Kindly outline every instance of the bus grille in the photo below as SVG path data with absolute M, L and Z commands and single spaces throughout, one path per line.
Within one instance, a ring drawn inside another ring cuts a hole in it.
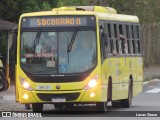
M 52 101 L 53 98 L 65 98 L 66 101 L 71 101 L 75 100 L 79 97 L 80 93 L 69 93 L 55 94 L 50 94 L 46 93 L 48 94 L 44 93 L 37 93 L 37 95 L 39 98 L 40 99 L 43 101 Z

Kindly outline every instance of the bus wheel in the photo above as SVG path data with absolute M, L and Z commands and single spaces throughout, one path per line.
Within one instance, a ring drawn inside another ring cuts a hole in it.
M 32 107 L 33 112 L 42 112 L 43 110 L 43 104 L 39 103 L 34 103 L 33 102 Z
M 96 105 L 96 111 L 99 112 L 106 112 L 107 110 L 107 102 L 97 102 Z
M 130 108 L 132 103 L 132 84 L 130 79 L 130 81 L 128 91 L 128 98 L 126 99 L 121 100 L 121 103 L 122 107 L 126 108 Z

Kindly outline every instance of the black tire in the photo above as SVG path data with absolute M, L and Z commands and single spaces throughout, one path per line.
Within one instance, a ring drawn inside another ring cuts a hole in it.
M 123 108 L 130 108 L 132 104 L 132 86 L 131 79 L 129 83 L 128 94 L 128 98 L 126 99 L 121 100 L 121 104 Z
M 120 107 L 120 101 L 112 101 L 112 82 L 110 77 L 109 81 L 108 86 L 109 84 L 108 91 L 108 101 L 111 101 L 112 105 L 113 108 L 117 108 Z
M 5 76 L 3 71 L 0 71 L 0 91 L 4 91 L 8 89 L 9 85 L 9 84 Z
M 36 103 L 32 104 L 32 111 L 35 112 L 42 112 L 43 110 L 43 104 L 39 103 Z
M 97 103 L 96 104 L 96 111 L 99 112 L 106 112 L 107 110 L 107 102 L 99 102 Z
M 2 91 L 4 87 L 3 80 L 2 81 L 2 76 L 0 74 L 0 91 Z

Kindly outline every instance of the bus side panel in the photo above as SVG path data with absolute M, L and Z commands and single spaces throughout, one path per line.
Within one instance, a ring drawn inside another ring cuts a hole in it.
M 104 101 L 107 101 L 108 91 L 108 85 L 109 79 L 108 79 L 110 75 L 109 76 L 109 72 L 107 68 L 108 68 L 108 60 L 107 59 L 105 60 L 104 61 L 102 65 L 102 70 L 101 74 L 102 78 L 101 76 L 102 80 L 102 86 L 106 88 L 103 88 L 103 92 L 102 90 L 103 93 L 102 93 L 104 97 L 103 96 Z
M 136 66 L 137 64 L 136 73 L 136 80 L 134 82 L 133 93 L 133 97 L 137 96 L 141 91 L 142 93 L 143 81 L 143 66 L 142 57 L 136 57 Z
M 102 79 L 103 77 L 102 82 L 102 84 L 107 84 L 108 86 L 109 79 L 110 76 L 112 80 L 112 100 L 115 100 L 120 98 L 118 97 L 122 95 L 119 93 L 119 85 L 120 87 L 119 80 L 119 76 L 118 69 L 119 69 L 117 65 L 118 65 L 118 58 L 116 57 L 111 57 L 113 58 L 109 58 L 105 59 L 102 65 Z M 107 91 L 106 95 L 108 92 L 108 87 L 107 86 Z
M 112 100 L 128 99 L 128 96 L 129 80 L 132 75 L 133 85 L 133 97 L 134 97 L 139 94 L 142 90 L 142 76 L 143 72 L 142 63 L 142 58 L 130 57 L 121 57 L 117 58 L 109 58 L 105 59 L 105 60 L 102 65 L 102 84 L 105 85 L 107 84 L 108 85 L 109 79 L 110 76 L 112 79 Z M 107 85 L 106 92 L 103 94 L 108 94 L 108 87 Z
M 120 56 L 118 62 L 119 60 L 119 77 L 120 75 L 119 80 L 120 78 L 119 82 L 120 81 L 119 89 L 118 93 L 119 91 L 119 95 L 118 99 L 120 100 L 121 99 L 126 99 L 128 98 L 129 84 L 130 77 L 132 77 L 132 80 L 135 81 L 136 79 L 136 58 L 134 57 L 130 57 L 126 55 L 127 56 Z

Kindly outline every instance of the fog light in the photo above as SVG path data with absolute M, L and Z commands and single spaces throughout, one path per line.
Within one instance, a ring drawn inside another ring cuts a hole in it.
M 90 95 L 90 97 L 94 97 L 95 95 L 95 93 L 93 91 Z
M 24 99 L 28 99 L 28 95 L 26 94 L 24 94 L 23 97 Z

